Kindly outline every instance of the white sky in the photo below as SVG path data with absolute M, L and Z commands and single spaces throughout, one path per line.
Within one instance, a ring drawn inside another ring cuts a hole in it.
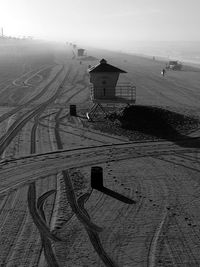
M 92 45 L 109 46 L 113 45 L 117 47 L 121 44 L 135 40 L 145 40 L 149 41 L 160 40 L 200 40 L 200 0 L 0 0 L 0 27 L 3 27 L 5 35 L 13 35 L 18 36 L 31 35 L 37 38 L 46 38 L 67 41 L 74 41 L 86 43 Z

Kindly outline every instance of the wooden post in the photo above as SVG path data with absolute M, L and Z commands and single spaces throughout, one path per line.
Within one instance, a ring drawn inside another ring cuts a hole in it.
M 95 189 L 102 189 L 103 187 L 103 168 L 98 166 L 95 166 L 91 168 L 91 187 Z
M 73 116 L 77 116 L 76 109 L 76 105 L 70 105 L 70 115 Z

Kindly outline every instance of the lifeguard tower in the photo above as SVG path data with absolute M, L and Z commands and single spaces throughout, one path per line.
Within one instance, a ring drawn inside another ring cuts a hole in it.
M 77 54 L 79 58 L 80 57 L 84 56 L 84 53 L 85 49 L 80 48 L 77 50 Z
M 91 99 L 94 104 L 90 110 L 87 114 L 87 119 L 93 120 L 94 116 L 99 108 L 105 115 L 107 115 L 105 105 L 112 104 L 134 104 L 136 100 L 136 87 L 129 83 L 124 83 L 118 84 L 118 80 L 120 73 L 126 73 L 126 71 L 120 69 L 107 63 L 106 59 L 102 59 L 98 65 L 91 67 L 88 71 L 90 78 Z

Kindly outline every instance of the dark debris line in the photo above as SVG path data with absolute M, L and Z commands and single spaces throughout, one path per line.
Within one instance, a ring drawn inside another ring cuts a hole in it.
M 38 205 L 40 208 L 40 215 L 36 207 L 36 188 L 35 183 L 31 183 L 28 190 L 28 205 L 29 211 L 35 224 L 37 227 L 40 233 L 41 238 L 44 249 L 45 259 L 46 257 L 47 262 L 50 267 L 59 267 L 58 263 L 57 262 L 52 249 L 50 240 L 57 242 L 61 241 L 60 239 L 50 232 L 50 230 L 47 226 L 45 222 L 45 218 L 43 210 L 43 204 L 45 200 L 48 196 L 47 194 L 45 198 L 38 200 Z
M 29 210 L 34 222 L 39 230 L 44 248 L 44 252 L 46 260 L 50 267 L 55 267 L 59 266 L 57 262 L 54 254 L 52 249 L 50 240 L 57 242 L 62 241 L 57 237 L 51 233 L 45 221 L 45 216 L 43 206 L 45 199 L 54 192 L 52 191 L 47 192 L 39 198 L 36 206 L 36 189 L 35 182 L 30 184 L 28 192 L 28 202 Z M 104 250 L 102 246 L 97 232 L 103 231 L 100 227 L 91 222 L 88 214 L 84 208 L 84 202 L 86 198 L 82 198 L 79 202 L 79 206 L 77 203 L 70 177 L 67 171 L 62 172 L 66 188 L 67 198 L 73 211 L 84 226 L 87 232 L 93 246 L 95 250 L 104 263 L 108 267 L 118 267 L 109 257 Z M 59 117 L 63 109 L 60 109 L 57 114 L 55 118 L 56 122 L 55 130 L 55 134 L 57 142 L 58 149 L 63 149 L 63 148 L 59 132 Z M 48 101 L 43 104 L 44 110 L 49 103 L 55 100 L 58 95 L 58 91 L 49 101 Z M 33 129 L 32 138 L 35 138 L 35 133 L 38 123 L 38 117 L 36 117 L 36 123 Z M 35 153 L 35 149 L 34 140 L 31 148 L 32 153 Z M 77 94 L 83 90 L 83 88 L 70 97 L 68 101 Z M 83 199 L 83 204 L 80 204 L 82 201 Z
M 44 249 L 44 253 L 48 266 L 53 267 L 60 267 L 59 266 L 53 251 L 50 239 L 51 241 L 58 242 L 62 240 L 60 239 L 52 233 L 51 232 L 49 228 L 46 224 L 46 220 L 43 205 L 47 197 L 56 192 L 54 191 L 56 190 L 51 190 L 45 193 L 41 196 L 39 197 L 37 203 L 37 207 L 36 204 L 36 186 L 35 182 L 34 182 L 29 185 L 28 194 L 28 205 L 29 211 L 32 217 L 33 221 L 37 227 L 39 231 L 41 237 L 42 245 Z M 62 83 L 58 88 L 55 94 L 48 100 L 44 103 L 39 106 L 40 108 L 36 111 L 38 111 L 35 117 L 35 123 L 32 129 L 31 134 L 31 144 L 30 153 L 32 154 L 36 152 L 35 140 L 36 136 L 36 131 L 38 126 L 39 120 L 39 118 L 42 113 L 50 103 L 51 103 L 57 98 L 61 91 L 63 85 L 67 77 L 68 77 L 69 71 L 68 71 Z
M 101 259 L 107 267 L 117 267 L 117 266 L 107 254 L 104 250 L 100 241 L 100 239 L 97 233 L 103 230 L 98 226 L 92 223 L 90 219 L 89 215 L 85 209 L 84 208 L 84 201 L 88 199 L 89 196 L 87 194 L 79 198 L 78 203 L 77 203 L 70 177 L 68 171 L 66 171 L 66 170 L 62 172 L 64 181 L 65 183 L 67 198 L 72 209 L 72 210 L 76 215 L 79 220 L 84 226 L 90 239 L 91 243 L 93 246 L 95 250 Z M 63 149 L 62 141 L 61 140 L 59 130 L 59 121 L 60 123 L 59 117 L 62 111 L 62 109 L 60 109 L 57 114 L 55 118 L 56 123 L 55 128 L 55 133 L 58 149 Z
M 91 229 L 87 227 L 85 227 L 85 228 L 87 232 L 91 242 L 95 250 L 98 254 L 99 256 L 107 267 L 117 267 L 117 264 L 113 262 L 113 261 L 105 251 L 102 245 L 99 237 L 97 232 L 93 231 L 91 231 Z M 78 200 L 78 203 L 79 207 L 84 213 L 88 218 L 90 221 L 90 217 L 87 211 L 84 207 L 84 203 L 87 201 L 90 196 L 90 193 L 85 193 L 85 194 L 81 196 Z
M 59 267 L 59 266 L 53 251 L 52 249 L 50 240 L 42 235 L 41 234 L 42 245 L 43 243 L 44 253 L 45 257 L 48 264 L 48 266 L 53 267 Z M 52 194 L 56 192 L 56 190 L 50 190 L 39 197 L 37 203 L 37 207 L 40 213 L 40 215 L 43 219 L 45 222 L 46 220 L 43 206 L 46 199 Z
M 117 267 L 117 264 L 113 262 L 113 261 L 108 255 L 103 248 L 102 243 L 101 245 L 100 239 L 98 235 L 98 232 L 102 230 L 99 226 L 97 226 L 90 221 L 90 219 L 89 215 L 85 209 L 84 208 L 84 202 L 89 198 L 88 193 L 87 193 L 80 198 L 79 199 L 77 204 L 73 188 L 69 174 L 67 171 L 62 171 L 63 175 L 66 189 L 67 198 L 69 202 L 72 209 L 81 223 L 83 224 L 87 232 L 91 242 L 95 250 L 101 259 L 107 267 Z

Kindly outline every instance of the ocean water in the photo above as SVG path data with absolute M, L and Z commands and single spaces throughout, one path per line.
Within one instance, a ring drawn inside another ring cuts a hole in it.
M 126 52 L 141 55 L 161 58 L 168 61 L 169 60 L 178 60 L 182 62 L 186 62 L 195 64 L 200 65 L 200 41 L 192 42 L 187 41 L 169 42 L 141 42 L 137 41 L 139 42 L 134 42 L 130 44 L 129 43 L 129 47 L 127 47 Z

